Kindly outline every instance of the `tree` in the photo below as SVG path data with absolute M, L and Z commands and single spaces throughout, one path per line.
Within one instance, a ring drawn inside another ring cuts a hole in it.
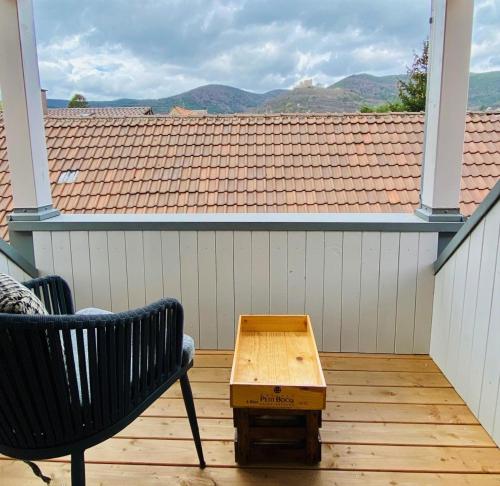
M 83 95 L 76 93 L 71 99 L 68 104 L 68 108 L 87 108 L 89 105 L 86 99 Z
M 420 55 L 415 54 L 412 66 L 407 68 L 407 77 L 406 81 L 398 81 L 398 98 L 394 101 L 375 106 L 364 105 L 359 109 L 363 113 L 371 113 L 375 112 L 379 113 L 390 112 L 416 112 L 425 111 L 427 79 L 428 55 L 429 42 L 426 40 L 423 44 L 423 49 Z
M 423 49 L 421 55 L 415 54 L 413 65 L 407 71 L 407 81 L 400 81 L 398 87 L 399 97 L 406 111 L 418 112 L 419 111 L 425 111 L 427 79 L 429 43 L 427 39 L 423 44 Z
M 362 113 L 378 113 L 399 112 L 406 111 L 402 103 L 398 100 L 393 102 L 389 102 L 379 105 L 375 106 L 365 105 L 361 106 L 360 111 Z

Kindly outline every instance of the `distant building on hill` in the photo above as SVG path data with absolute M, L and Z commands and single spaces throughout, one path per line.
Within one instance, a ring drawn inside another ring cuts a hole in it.
M 169 115 L 173 116 L 192 117 L 200 116 L 204 116 L 208 114 L 208 110 L 205 109 L 197 110 L 188 109 L 183 107 L 177 106 L 175 106 L 170 109 Z
M 313 80 L 311 79 L 304 79 L 297 84 L 296 88 L 313 88 Z

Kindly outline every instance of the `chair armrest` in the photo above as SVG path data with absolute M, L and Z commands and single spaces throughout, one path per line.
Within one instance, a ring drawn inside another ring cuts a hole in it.
M 26 287 L 33 291 L 37 296 L 43 302 L 48 313 L 54 315 L 69 315 L 74 314 L 74 310 L 73 301 L 70 288 L 66 281 L 62 277 L 55 275 L 49 275 L 30 280 L 23 283 Z

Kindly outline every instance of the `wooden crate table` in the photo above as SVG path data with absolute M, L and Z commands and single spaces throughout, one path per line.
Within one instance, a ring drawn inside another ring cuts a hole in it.
M 326 386 L 309 316 L 305 315 L 240 315 L 230 383 L 230 404 L 233 409 L 234 424 L 236 428 L 235 459 L 239 464 L 267 461 L 302 461 L 310 464 L 321 461 L 321 447 L 319 433 L 321 425 L 321 413 L 326 403 Z

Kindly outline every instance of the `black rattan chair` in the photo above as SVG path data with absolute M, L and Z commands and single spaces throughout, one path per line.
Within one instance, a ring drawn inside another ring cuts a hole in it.
M 192 356 L 183 351 L 183 307 L 175 299 L 163 299 L 140 309 L 115 314 L 87 315 L 74 314 L 71 292 L 66 282 L 56 275 L 31 280 L 25 283 L 44 303 L 50 315 L 30 315 L 0 314 L 0 453 L 19 459 L 30 461 L 71 455 L 71 477 L 73 486 L 83 486 L 85 482 L 84 451 L 114 435 L 128 425 L 176 381 L 180 380 L 183 396 L 201 468 L 205 466 L 192 393 L 187 373 L 193 364 Z

